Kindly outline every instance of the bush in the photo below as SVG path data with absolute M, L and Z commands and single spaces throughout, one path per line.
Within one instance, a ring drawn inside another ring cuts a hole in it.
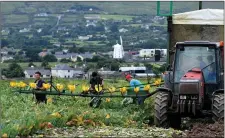
M 68 63 L 72 61 L 69 59 L 64 59 L 66 58 L 60 60 L 60 62 L 64 63 Z
M 43 61 L 52 62 L 57 62 L 57 58 L 53 55 L 47 55 L 43 57 Z
M 9 68 L 4 70 L 3 70 L 2 74 L 3 72 L 3 76 L 4 75 L 8 78 L 15 78 L 24 77 L 25 75 L 22 68 L 21 67 L 21 66 L 14 62 L 14 63 L 9 64 Z

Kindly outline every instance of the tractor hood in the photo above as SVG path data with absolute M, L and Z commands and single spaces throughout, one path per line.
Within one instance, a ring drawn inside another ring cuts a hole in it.
M 200 88 L 201 90 L 200 85 L 202 85 L 202 79 L 203 81 L 202 73 L 200 69 L 198 71 L 198 69 L 196 70 L 192 70 L 188 72 L 181 78 L 179 86 L 179 90 L 180 94 L 199 94 Z

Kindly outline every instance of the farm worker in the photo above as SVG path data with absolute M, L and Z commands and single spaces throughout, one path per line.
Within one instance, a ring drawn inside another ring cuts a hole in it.
M 96 91 L 95 90 L 95 85 L 99 85 L 103 87 L 104 81 L 103 83 L 103 78 L 101 78 L 99 74 L 96 72 L 92 72 L 92 76 L 90 80 L 90 90 Z
M 216 69 L 215 64 L 213 60 L 213 56 L 211 55 L 210 54 L 207 58 L 208 62 L 208 67 L 205 67 L 209 69 L 207 70 L 208 72 L 206 78 L 207 76 L 207 78 L 206 82 L 211 81 L 215 82 L 216 80 Z
M 102 77 L 100 77 L 100 75 L 96 72 L 92 72 L 92 76 L 90 80 L 90 87 L 89 89 L 92 94 L 97 94 L 97 90 L 96 92 L 95 87 L 97 84 L 98 86 L 103 88 L 104 82 Z M 89 104 L 91 107 L 95 104 L 97 106 L 100 104 L 101 100 L 101 98 L 99 97 L 91 97 L 91 102 Z
M 139 80 L 135 79 L 133 79 L 133 77 L 129 74 L 127 75 L 125 76 L 127 77 L 125 77 L 128 82 L 130 83 L 130 87 L 133 89 L 136 87 L 134 86 L 139 87 L 140 87 L 140 91 L 141 90 L 143 89 L 143 85 L 142 84 Z M 138 103 L 139 105 L 144 104 L 144 102 L 146 98 L 147 97 L 138 97 Z
M 202 56 L 198 56 L 197 59 L 199 61 L 200 69 L 204 69 L 202 68 L 206 67 L 206 63 L 203 61 Z
M 36 90 L 45 90 L 43 87 L 43 83 L 45 83 L 41 78 L 41 73 L 39 72 L 35 72 L 35 75 L 34 76 L 36 80 L 35 79 L 36 86 Z M 47 101 L 46 94 L 35 94 L 35 95 L 37 102 L 38 103 L 42 102 L 46 103 Z

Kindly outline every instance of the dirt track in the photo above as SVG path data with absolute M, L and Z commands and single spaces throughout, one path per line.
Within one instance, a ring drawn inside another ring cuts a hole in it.
M 210 137 L 217 138 L 223 138 L 224 136 L 224 121 L 220 121 L 215 123 L 204 122 L 205 120 L 204 121 L 200 120 L 199 122 L 199 120 L 195 122 L 194 121 L 190 122 L 186 127 L 190 130 L 184 130 L 182 134 L 181 135 L 173 134 L 173 137 L 176 138 L 187 138 L 185 137 L 192 138 L 212 138 Z

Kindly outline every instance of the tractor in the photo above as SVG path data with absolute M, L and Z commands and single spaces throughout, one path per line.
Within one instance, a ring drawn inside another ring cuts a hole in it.
M 208 115 L 212 117 L 213 121 L 217 121 L 224 118 L 224 53 L 224 45 L 223 41 L 219 42 L 199 41 L 186 41 L 182 42 L 177 42 L 174 47 L 174 52 L 173 56 L 172 65 L 168 65 L 167 70 L 164 74 L 164 87 L 159 88 L 155 101 L 155 105 L 154 122 L 156 126 L 161 127 L 168 127 L 179 128 L 181 124 L 181 118 L 184 117 L 196 118 L 200 118 L 208 116 Z

